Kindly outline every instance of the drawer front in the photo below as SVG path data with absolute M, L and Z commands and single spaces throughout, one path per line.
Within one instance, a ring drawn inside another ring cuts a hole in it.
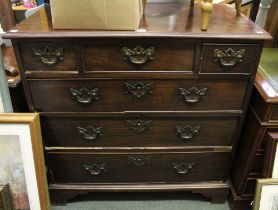
M 253 196 L 255 194 L 256 186 L 256 179 L 254 178 L 248 178 L 247 182 L 245 186 L 245 190 L 244 191 L 243 196 Z M 258 178 L 260 178 L 259 176 Z
M 213 82 L 196 80 L 82 80 L 29 80 L 34 106 L 36 111 L 47 112 L 93 112 L 126 111 L 187 111 L 210 110 L 240 110 L 243 103 L 247 81 L 242 81 L 214 80 Z
M 263 165 L 264 159 L 264 155 L 263 153 L 261 154 L 256 154 L 254 163 L 250 173 L 252 174 L 250 175 L 255 174 L 262 174 Z
M 82 47 L 83 49 L 84 66 L 85 72 L 96 71 L 185 71 L 192 72 L 193 68 L 195 49 L 195 42 L 166 40 L 136 40 L 104 41 L 98 40 L 98 42 L 83 43 Z
M 236 128 L 238 118 L 234 117 L 229 118 L 221 117 L 193 117 L 182 118 L 152 117 L 137 118 L 101 117 L 79 116 L 72 117 L 41 117 L 44 144 L 49 147 L 133 147 L 170 147 L 203 146 L 232 146 L 234 133 Z
M 278 121 L 278 104 L 277 106 L 276 104 L 272 106 L 272 110 L 270 114 L 270 119 L 268 120 L 273 121 Z
M 218 181 L 224 180 L 227 177 L 224 177 L 226 166 L 230 153 L 192 153 L 170 154 L 102 154 L 88 154 L 84 155 L 80 154 L 48 154 L 48 163 L 52 172 L 55 182 L 82 183 L 107 183 L 111 182 L 115 183 L 142 182 L 185 182 Z
M 257 45 L 240 45 L 230 44 L 232 45 L 226 44 L 212 44 L 205 43 L 203 46 L 202 51 L 201 73 L 221 73 L 219 74 L 225 73 L 238 74 L 236 73 L 243 74 L 249 74 L 256 69 L 257 60 L 260 58 L 256 57 L 261 49 L 261 47 Z
M 35 42 L 23 42 L 19 43 L 20 53 L 21 51 L 22 60 L 25 71 L 37 72 L 44 71 L 54 72 L 61 71 L 77 71 L 75 52 L 74 46 L 71 42 L 55 41 L 43 41 L 38 42 L 34 41 Z

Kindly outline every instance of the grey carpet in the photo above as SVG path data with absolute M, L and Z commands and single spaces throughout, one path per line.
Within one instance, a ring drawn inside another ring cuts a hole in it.
M 211 204 L 209 200 L 201 196 L 195 194 L 183 193 L 96 193 L 88 196 L 91 201 L 86 201 L 84 197 L 80 197 L 73 202 L 69 202 L 67 206 L 53 206 L 53 210 L 85 210 L 89 209 L 96 210 L 229 210 L 228 204 Z

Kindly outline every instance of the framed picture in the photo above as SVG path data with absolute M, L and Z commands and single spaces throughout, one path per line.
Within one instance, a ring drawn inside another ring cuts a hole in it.
M 277 210 L 278 208 L 278 179 L 258 179 L 257 182 L 253 210 Z
M 25 210 L 50 210 L 50 205 L 44 160 L 39 115 L 35 113 L 25 114 L 9 114 L 1 113 L 0 116 L 0 183 L 9 183 L 12 196 L 12 201 L 14 209 Z
M 263 166 L 263 176 L 266 178 L 278 178 L 278 148 L 277 150 L 278 144 L 278 131 L 277 133 L 273 132 L 274 133 L 268 133 L 267 138 L 266 144 L 265 155 Z

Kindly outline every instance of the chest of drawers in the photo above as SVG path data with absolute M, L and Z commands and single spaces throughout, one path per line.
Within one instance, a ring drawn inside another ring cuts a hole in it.
M 230 188 L 227 178 L 248 102 L 263 44 L 270 36 L 243 16 L 235 18 L 235 10 L 225 5 L 216 5 L 208 32 L 200 32 L 201 14 L 197 3 L 192 11 L 189 6 L 182 3 L 166 4 L 154 4 L 148 4 L 139 30 L 135 32 L 73 31 L 52 30 L 48 8 L 43 9 L 20 24 L 5 36 L 12 39 L 21 73 L 27 100 L 31 111 L 40 112 L 51 198 L 53 203 L 62 203 L 78 194 L 101 191 L 191 191 L 212 198 L 212 202 L 224 202 Z

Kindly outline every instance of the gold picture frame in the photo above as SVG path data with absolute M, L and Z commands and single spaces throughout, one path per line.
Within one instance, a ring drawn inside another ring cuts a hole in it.
M 30 210 L 51 210 L 48 189 L 44 159 L 39 114 L 35 113 L 28 113 L 24 114 L 14 113 L 0 113 L 0 167 L 2 174 L 0 181 L 8 181 L 10 185 L 12 193 L 20 196 L 13 196 L 13 205 L 23 206 L 23 207 L 27 205 Z M 18 183 L 20 179 L 24 183 Z M 13 181 L 15 187 L 13 192 Z M 16 169 L 16 173 L 12 171 Z M 17 187 L 21 185 L 21 189 Z
M 258 179 L 256 185 L 255 200 L 254 198 L 253 210 L 271 210 L 276 208 L 273 208 L 273 205 L 278 205 L 278 179 Z

